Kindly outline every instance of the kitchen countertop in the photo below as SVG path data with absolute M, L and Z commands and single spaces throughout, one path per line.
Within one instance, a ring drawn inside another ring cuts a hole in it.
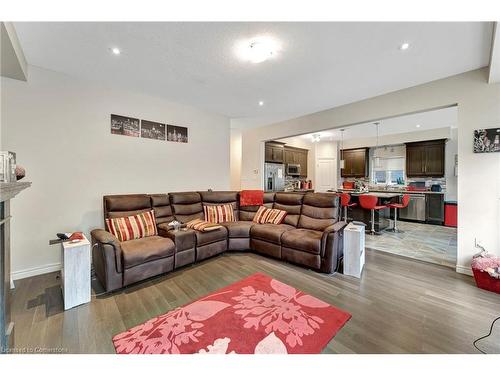
M 369 192 L 393 193 L 404 194 L 440 194 L 444 195 L 446 193 L 443 191 L 439 192 L 427 191 L 422 191 L 400 190 L 389 190 L 379 189 L 375 189 L 373 190 L 369 190 Z M 354 189 L 347 189 L 339 188 L 338 187 L 337 192 L 358 192 Z
M 385 198 L 389 199 L 397 197 L 402 195 L 404 193 L 400 192 L 379 192 L 372 191 L 368 192 L 355 192 L 351 193 L 351 195 L 356 196 L 367 194 L 369 194 L 375 196 L 379 198 Z

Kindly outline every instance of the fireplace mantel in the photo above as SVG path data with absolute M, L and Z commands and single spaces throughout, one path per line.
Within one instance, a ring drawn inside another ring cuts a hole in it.
M 14 182 L 8 183 L 0 182 L 0 202 L 3 202 L 11 199 L 15 197 L 18 193 L 27 188 L 31 186 L 31 182 Z
M 31 182 L 18 182 L 6 183 L 0 182 L 0 353 L 8 353 L 14 344 L 14 324 L 11 319 L 10 308 L 10 217 L 10 200 L 23 190 L 31 186 Z

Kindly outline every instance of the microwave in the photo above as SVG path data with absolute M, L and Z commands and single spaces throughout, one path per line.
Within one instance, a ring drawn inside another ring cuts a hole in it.
M 301 168 L 300 164 L 287 164 L 286 173 L 287 175 L 292 176 L 300 176 Z

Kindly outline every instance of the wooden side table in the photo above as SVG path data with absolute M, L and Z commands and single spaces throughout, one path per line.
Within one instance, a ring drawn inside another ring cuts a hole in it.
M 91 298 L 91 257 L 90 250 L 91 246 L 89 241 L 85 238 L 77 243 L 66 242 L 62 242 L 61 246 L 62 254 L 61 285 L 63 294 L 64 304 L 64 309 L 66 310 L 76 306 L 90 302 Z

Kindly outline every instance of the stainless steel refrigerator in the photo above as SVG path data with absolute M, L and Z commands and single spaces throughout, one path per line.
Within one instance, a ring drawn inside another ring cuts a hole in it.
M 285 175 L 284 164 L 269 163 L 265 163 L 265 191 L 284 191 Z

